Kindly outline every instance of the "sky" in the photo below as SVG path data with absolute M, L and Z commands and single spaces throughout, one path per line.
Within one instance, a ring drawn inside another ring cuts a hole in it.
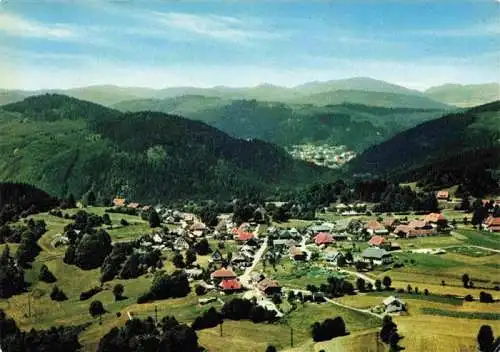
M 375 78 L 417 89 L 448 83 L 479 83 L 500 81 L 500 0 L 439 1 L 409 0 L 266 1 L 262 0 L 192 1 L 155 1 L 151 0 L 91 1 L 0 0 L 0 88 L 19 89 L 69 88 L 105 84 L 159 88 L 175 86 L 253 86 L 264 83 L 292 86 L 309 81 L 322 81 L 362 76 Z

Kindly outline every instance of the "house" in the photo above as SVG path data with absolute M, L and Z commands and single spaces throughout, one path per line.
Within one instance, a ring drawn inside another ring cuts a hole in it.
M 365 227 L 365 228 L 370 235 L 383 235 L 388 234 L 388 230 L 379 222 L 376 220 L 372 220 L 368 221 Z
M 254 272 L 253 272 L 250 274 L 252 282 L 257 283 L 263 280 L 265 277 L 262 273 Z
M 392 231 L 398 224 L 399 226 L 399 220 L 395 218 L 391 217 L 386 217 L 382 222 L 383 226 L 389 230 L 390 231 Z
M 236 232 L 235 240 L 241 244 L 246 242 L 254 238 L 254 234 L 253 233 L 237 229 Z M 233 232 L 234 234 L 234 231 Z
M 392 296 L 386 298 L 382 301 L 385 307 L 385 312 L 388 313 L 394 313 L 399 312 L 406 311 L 406 303 L 402 300 L 396 297 Z
M 260 291 L 267 295 L 273 295 L 271 294 L 281 293 L 281 288 L 277 282 L 277 281 L 269 279 L 270 278 L 265 278 L 258 283 L 257 286 Z
M 189 229 L 192 231 L 205 231 L 207 228 L 205 224 L 201 222 L 194 222 L 190 227 Z
M 324 257 L 325 261 L 326 261 L 333 264 L 334 265 L 338 265 L 339 260 L 341 260 L 344 258 L 345 258 L 343 253 L 339 251 L 331 251 L 333 252 L 328 252 L 324 254 Z
M 436 195 L 436 198 L 439 200 L 449 200 L 450 196 L 449 197 L 449 192 L 447 191 L 438 191 Z
M 232 279 L 224 279 L 220 282 L 219 287 L 223 292 L 230 293 L 238 291 L 242 289 L 242 286 L 238 279 L 234 278 L 230 278 Z
M 232 269 L 228 268 L 222 268 L 215 271 L 211 274 L 211 278 L 215 280 L 231 279 L 235 279 L 237 276 L 233 271 Z
M 341 213 L 350 209 L 350 207 L 342 203 L 341 203 L 337 205 L 336 204 L 335 208 L 338 213 Z
M 145 205 L 147 206 L 143 206 L 141 209 L 142 212 L 147 212 L 153 209 L 152 208 L 150 205 Z
M 381 249 L 377 247 L 370 247 L 366 249 L 361 253 L 361 255 L 362 259 L 366 262 L 372 262 L 373 264 L 380 265 L 392 263 L 393 259 L 391 253 L 390 253 L 383 249 Z
M 179 251 L 186 250 L 190 248 L 190 246 L 186 239 L 183 237 L 177 237 L 174 242 L 174 249 Z
M 372 246 L 380 247 L 385 244 L 386 241 L 385 240 L 382 236 L 376 235 L 372 237 L 371 238 L 368 242 L 369 245 Z
M 116 197 L 118 198 L 114 198 L 112 202 L 115 207 L 121 207 L 125 205 L 126 201 L 124 198 L 120 198 Z
M 321 232 L 332 232 L 335 227 L 335 225 L 330 223 L 324 222 L 325 223 L 313 225 L 308 228 L 308 232 L 309 232 L 313 235 L 315 235 Z
M 284 248 L 289 248 L 297 245 L 296 241 L 295 241 L 292 239 L 274 239 L 273 242 L 273 246 L 279 249 Z
M 307 254 L 298 247 L 296 246 L 294 246 L 290 248 L 290 258 L 296 261 L 303 261 L 307 260 Z
M 427 223 L 436 224 L 443 223 L 441 224 L 446 224 L 447 221 L 444 215 L 440 213 L 431 213 L 424 216 L 424 221 Z
M 322 232 L 321 232 L 317 234 L 314 239 L 315 244 L 319 246 L 322 245 L 327 245 L 331 243 L 334 243 L 335 241 L 333 237 L 330 233 Z
M 238 264 L 244 263 L 248 261 L 248 257 L 241 253 L 238 253 L 232 257 L 231 262 L 231 263 Z
M 398 237 L 409 238 L 421 237 L 434 235 L 436 234 L 436 230 L 433 226 L 426 222 L 421 220 L 412 220 L 406 225 L 399 225 L 395 228 L 394 232 Z
M 133 202 L 131 204 L 130 202 L 127 206 L 127 208 L 132 209 L 138 209 L 140 205 L 139 203 Z
M 484 222 L 483 226 L 487 231 L 492 232 L 500 232 L 500 217 L 496 217 L 490 216 Z

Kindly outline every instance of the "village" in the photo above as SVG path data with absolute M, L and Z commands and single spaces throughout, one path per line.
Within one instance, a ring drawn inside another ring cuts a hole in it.
M 317 165 L 335 169 L 340 167 L 355 157 L 356 153 L 349 150 L 345 145 L 335 146 L 326 144 L 322 145 L 304 144 L 299 145 L 294 145 L 286 149 L 292 157 L 309 162 L 313 163 Z
M 445 191 L 435 193 L 442 211 L 436 212 L 374 213 L 372 204 L 359 202 L 348 204 L 338 202 L 318 211 L 314 220 L 291 219 L 278 223 L 268 216 L 264 206 L 258 208 L 247 221 L 236 221 L 231 213 L 218 214 L 216 222 L 209 226 L 195 213 L 160 205 L 143 204 L 116 197 L 110 207 L 95 207 L 79 204 L 80 208 L 65 211 L 57 210 L 34 216 L 50 223 L 68 224 L 69 215 L 83 211 L 111 219 L 103 227 L 110 235 L 114 244 L 133 243 L 133 250 L 138 256 L 157 252 L 161 259 L 156 265 L 143 267 L 146 274 L 135 279 L 119 280 L 133 297 L 145 289 L 144 284 L 158 272 L 182 271 L 187 277 L 192 291 L 185 299 L 167 300 L 138 306 L 122 303 L 118 306 L 126 320 L 150 315 L 153 309 L 168 312 L 171 302 L 182 305 L 179 309 L 203 312 L 212 307 L 219 307 L 234 298 L 246 299 L 273 313 L 278 321 L 289 321 L 297 331 L 292 344 L 306 343 L 303 324 L 336 314 L 350 322 L 353 338 L 340 340 L 357 347 L 386 316 L 393 317 L 406 341 L 422 343 L 432 336 L 432 328 L 456 318 L 474 331 L 478 322 L 490 320 L 491 310 L 499 303 L 482 303 L 489 294 L 493 302 L 499 299 L 498 262 L 500 251 L 496 237 L 500 232 L 499 201 L 482 201 L 488 213 L 480 224 L 472 224 L 472 214 L 457 210 L 457 201 Z M 40 261 L 52 261 L 56 253 L 66 250 L 71 240 L 71 229 L 65 225 L 63 231 L 51 230 L 41 239 L 47 254 L 42 253 Z M 293 346 L 286 342 L 288 333 L 282 332 L 280 336 L 265 335 L 260 343 L 271 343 L 285 350 Z M 217 332 L 208 329 L 199 331 L 201 341 L 208 346 L 217 346 L 214 337 Z M 424 326 L 426 317 L 432 317 L 429 328 L 416 335 L 410 326 Z M 266 327 L 255 323 L 252 332 L 261 336 Z M 237 328 L 239 322 L 224 323 L 225 329 Z M 151 213 L 157 215 L 158 224 L 151 225 Z M 455 310 L 463 305 L 469 307 L 467 312 Z M 456 343 L 467 343 L 465 338 Z M 377 338 L 370 343 L 378 345 Z M 478 319 L 470 319 L 476 313 Z

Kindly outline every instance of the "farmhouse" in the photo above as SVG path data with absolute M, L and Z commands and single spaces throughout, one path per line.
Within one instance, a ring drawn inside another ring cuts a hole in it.
M 424 220 L 426 223 L 435 224 L 441 223 L 445 224 L 447 221 L 444 215 L 440 213 L 431 213 L 424 216 Z
M 267 295 L 270 295 L 281 292 L 281 288 L 277 282 L 277 281 L 269 279 L 270 278 L 265 278 L 258 283 L 257 286 L 260 291 Z
M 324 254 L 324 260 L 335 265 L 338 265 L 339 260 L 343 260 L 343 258 L 345 258 L 343 253 L 339 251 L 332 251 Z
M 220 249 L 216 249 L 212 254 L 211 256 L 211 260 L 214 262 L 218 262 L 222 261 L 222 255 L 220 251 L 218 250 Z
M 370 247 L 366 249 L 361 253 L 361 255 L 362 259 L 366 262 L 373 262 L 373 264 L 379 265 L 392 263 L 393 259 L 391 253 L 390 253 L 383 249 L 381 249 L 377 247 Z
M 396 236 L 404 238 L 411 238 L 427 236 L 436 235 L 436 229 L 430 224 L 420 220 L 412 220 L 409 224 L 405 225 L 399 225 L 395 228 L 394 233 Z
M 490 216 L 484 222 L 483 226 L 487 231 L 494 232 L 500 232 L 500 217 L 496 217 Z
M 379 247 L 385 244 L 386 241 L 385 241 L 384 237 L 377 235 L 376 235 L 372 237 L 371 238 L 368 242 L 370 246 L 374 246 Z
M 335 241 L 333 237 L 330 233 L 322 232 L 321 232 L 317 234 L 314 239 L 315 244 L 319 246 L 322 245 L 327 245 L 331 243 L 334 243 Z
M 238 291 L 242 289 L 242 285 L 241 284 L 238 280 L 233 278 L 234 279 L 224 279 L 220 282 L 219 286 L 222 291 L 228 293 L 234 292 Z
M 388 230 L 379 222 L 375 220 L 369 220 L 365 227 L 367 231 L 370 235 L 383 235 L 388 234 Z
M 449 192 L 447 191 L 438 191 L 436 195 L 436 198 L 439 200 L 449 200 L 450 196 L 449 197 Z
M 174 249 L 179 251 L 186 250 L 190 248 L 190 246 L 186 239 L 183 237 L 179 237 L 175 239 L 174 244 Z
M 115 207 L 121 207 L 125 205 L 126 201 L 124 198 L 120 198 L 116 197 L 118 198 L 114 198 L 112 202 Z
M 294 246 L 290 248 L 290 258 L 296 261 L 303 261 L 307 260 L 307 253 L 306 253 L 299 248 L 299 247 Z
M 385 307 L 385 312 L 388 313 L 394 313 L 404 311 L 406 311 L 406 303 L 402 300 L 393 296 L 390 296 L 383 300 L 383 303 Z
M 214 280 L 233 279 L 234 279 L 238 276 L 232 271 L 234 270 L 226 268 L 222 268 L 215 271 L 211 274 L 211 278 Z

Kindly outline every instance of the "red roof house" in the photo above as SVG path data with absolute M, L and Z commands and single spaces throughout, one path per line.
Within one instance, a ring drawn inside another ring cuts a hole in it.
M 387 229 L 381 223 L 376 220 L 372 220 L 368 221 L 365 227 L 368 233 L 373 234 L 384 234 L 388 233 Z
M 424 221 L 430 223 L 436 223 L 442 221 L 446 221 L 446 219 L 444 215 L 440 213 L 431 213 L 424 216 Z
M 257 286 L 261 291 L 267 295 L 281 292 L 281 288 L 277 282 L 277 281 L 266 278 L 258 282 Z
M 319 232 L 315 237 L 314 240 L 316 244 L 316 245 L 320 245 L 324 244 L 327 245 L 327 244 L 335 242 L 334 238 L 333 238 L 332 234 L 323 232 Z
M 119 207 L 121 207 L 125 205 L 126 200 L 123 198 L 114 198 L 112 202 L 114 206 Z
M 378 247 L 385 243 L 385 239 L 381 236 L 375 235 L 370 239 L 368 243 L 372 246 L 376 246 Z
M 240 282 L 236 279 L 223 279 L 219 285 L 220 288 L 224 291 L 233 291 L 240 290 L 242 287 Z
M 436 199 L 444 200 L 448 200 L 449 198 L 449 192 L 447 191 L 438 191 L 436 197 L 438 198 Z
M 221 268 L 221 269 L 214 271 L 211 275 L 212 278 L 215 279 L 233 279 L 237 277 L 237 275 L 230 269 L 225 268 Z
M 245 242 L 253 238 L 254 238 L 254 234 L 249 232 L 243 231 L 239 231 L 237 236 L 236 240 L 241 242 Z
M 485 224 L 486 226 L 488 231 L 493 232 L 500 232 L 500 217 L 496 217 L 490 216 L 485 220 Z

